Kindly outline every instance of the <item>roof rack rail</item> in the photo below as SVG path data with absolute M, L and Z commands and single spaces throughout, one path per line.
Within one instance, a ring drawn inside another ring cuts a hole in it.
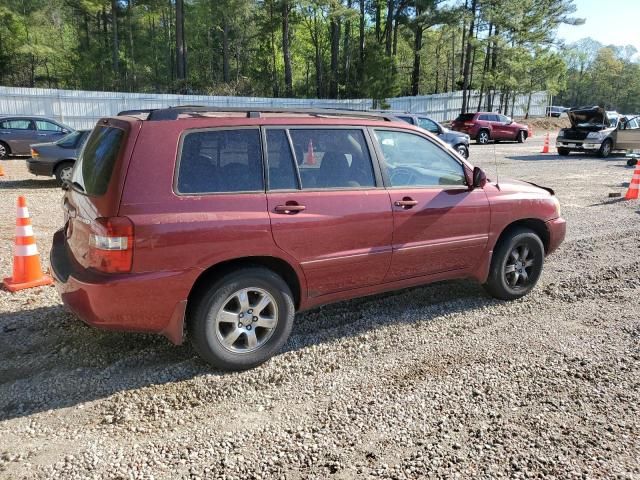
M 393 114 L 378 112 L 363 111 L 352 109 L 312 108 L 278 107 L 224 107 L 202 106 L 178 106 L 152 110 L 147 118 L 148 121 L 177 120 L 181 114 L 224 113 L 246 113 L 247 118 L 260 118 L 262 113 L 280 113 L 305 114 L 321 116 L 346 116 L 368 118 L 374 118 L 389 121 L 397 121 L 397 119 Z

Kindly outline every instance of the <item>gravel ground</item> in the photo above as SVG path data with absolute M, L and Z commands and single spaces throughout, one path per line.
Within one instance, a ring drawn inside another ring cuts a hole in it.
M 339 478 L 507 477 L 512 478 L 640 478 L 640 401 L 639 202 L 608 198 L 608 192 L 624 192 L 633 172 L 620 157 L 607 160 L 577 156 L 538 155 L 543 140 L 539 134 L 522 145 L 500 143 L 495 149 L 500 175 L 525 179 L 556 189 L 569 227 L 567 241 L 548 261 L 538 287 L 526 298 L 511 303 L 493 300 L 471 282 L 449 282 L 336 304 L 298 315 L 292 335 L 284 350 L 267 364 L 246 373 L 219 374 L 198 360 L 189 346 L 172 347 L 162 337 L 103 332 L 87 327 L 64 311 L 53 288 L 45 287 L 12 294 L 0 290 L 0 478 L 140 479 L 213 478 Z M 60 191 L 51 180 L 30 178 L 22 160 L 4 161 L 6 176 L 0 179 L 0 274 L 10 275 L 16 195 L 26 193 L 44 265 L 53 231 L 61 224 Z M 495 178 L 494 146 L 472 146 L 471 159 Z

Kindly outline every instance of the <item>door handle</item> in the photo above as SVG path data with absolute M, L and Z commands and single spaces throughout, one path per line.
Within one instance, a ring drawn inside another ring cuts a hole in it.
M 305 205 L 291 204 L 284 205 L 279 205 L 274 208 L 275 213 L 286 214 L 291 215 L 296 214 L 306 209 Z
M 37 136 L 46 136 L 49 134 L 42 133 L 38 133 Z
M 405 197 L 401 200 L 396 200 L 394 203 L 395 206 L 398 207 L 405 209 L 409 209 L 418 204 L 418 201 L 414 200 L 409 197 Z

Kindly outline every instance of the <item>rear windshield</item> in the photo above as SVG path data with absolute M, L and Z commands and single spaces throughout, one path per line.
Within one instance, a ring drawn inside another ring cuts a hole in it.
M 467 121 L 472 120 L 475 114 L 473 113 L 463 113 L 465 114 L 461 114 L 457 117 L 456 121 Z
M 73 172 L 72 180 L 75 188 L 79 188 L 89 195 L 103 195 L 106 191 L 110 181 L 114 165 L 121 147 L 125 132 L 117 127 L 95 127 L 90 135 Z

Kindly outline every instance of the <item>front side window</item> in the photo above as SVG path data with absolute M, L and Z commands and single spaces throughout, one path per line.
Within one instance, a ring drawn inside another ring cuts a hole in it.
M 264 190 L 260 133 L 256 127 L 251 129 L 217 130 L 198 131 L 187 133 L 183 139 L 180 153 L 177 186 L 178 192 L 192 194 L 240 192 L 255 192 Z
M 491 120 L 490 115 L 482 114 L 483 115 L 479 115 L 478 120 L 486 121 L 490 121 Z
M 421 136 L 405 132 L 389 130 L 375 130 L 375 135 L 383 155 L 384 163 L 391 187 L 420 187 L 465 186 L 466 182 L 463 166 L 442 148 Z
M 35 122 L 38 130 L 40 131 L 61 132 L 63 131 L 63 127 L 60 126 L 51 122 L 42 120 L 36 120 Z
M 435 134 L 439 134 L 439 130 L 438 126 L 435 122 L 430 119 L 422 117 L 421 116 L 418 120 L 418 125 L 422 128 L 430 132 Z
M 294 148 L 300 176 L 302 189 L 349 188 L 368 188 L 375 187 L 375 180 L 370 153 L 362 129 L 291 129 L 290 134 Z
M 4 129 L 25 130 L 32 130 L 33 126 L 30 120 L 20 119 L 15 119 L 11 120 L 6 120 L 0 123 L 0 128 Z

